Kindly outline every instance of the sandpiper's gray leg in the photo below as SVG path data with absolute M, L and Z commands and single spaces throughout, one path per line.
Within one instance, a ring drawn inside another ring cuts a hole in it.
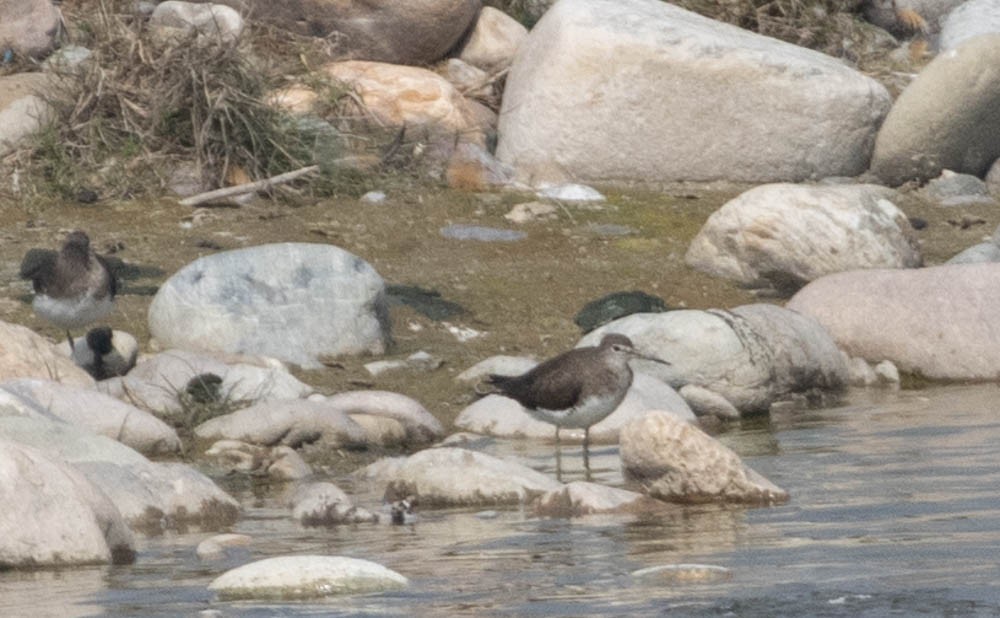
M 72 357 L 74 346 L 74 341 L 71 334 L 69 330 L 68 331 L 67 329 L 66 334 L 69 344 L 70 353 L 71 357 Z
M 559 431 L 559 426 L 556 426 L 555 435 L 555 447 L 556 467 L 556 471 L 557 481 L 561 482 L 562 471 L 561 460 L 561 449 Z
M 583 452 L 583 460 L 585 471 L 585 480 L 589 482 L 591 479 L 591 471 L 589 463 L 589 427 L 584 429 Z

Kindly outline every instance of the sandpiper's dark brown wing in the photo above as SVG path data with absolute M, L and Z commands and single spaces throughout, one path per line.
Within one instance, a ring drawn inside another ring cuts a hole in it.
M 119 266 L 112 265 L 107 258 L 98 254 L 93 254 L 99 264 L 104 268 L 108 275 L 109 279 L 109 294 L 111 298 L 114 298 L 117 294 L 119 290 L 118 283 L 118 274 L 121 262 L 119 260 Z
M 542 363 L 523 375 L 511 377 L 491 376 L 491 382 L 504 394 L 518 401 L 526 407 L 537 409 L 561 410 L 575 406 L 579 401 L 585 380 L 580 374 L 581 364 L 576 361 L 581 361 L 594 352 L 594 348 L 583 348 L 570 351 Z M 499 382 L 492 378 L 500 378 Z
M 31 280 L 35 291 L 38 292 L 42 290 L 47 277 L 54 269 L 58 253 L 54 250 L 37 248 L 32 248 L 27 251 L 21 263 L 19 271 L 19 276 L 23 279 Z

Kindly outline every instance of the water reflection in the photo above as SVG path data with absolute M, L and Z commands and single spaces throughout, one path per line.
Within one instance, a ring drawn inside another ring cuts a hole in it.
M 187 534 L 145 540 L 135 566 L 55 572 L 0 574 L 0 615 L 65 616 L 100 615 L 191 615 L 210 608 L 224 616 L 389 615 L 489 615 L 732 614 L 739 616 L 933 614 L 995 615 L 1000 612 L 1000 496 L 1000 388 L 985 385 L 909 391 L 856 391 L 834 409 L 785 409 L 719 436 L 759 472 L 791 493 L 792 501 L 780 507 L 751 509 L 713 505 L 677 506 L 654 518 L 589 517 L 570 521 L 536 519 L 522 509 L 422 511 L 417 525 L 400 527 L 365 525 L 305 529 L 289 521 L 284 491 L 234 488 L 247 514 L 232 530 L 255 537 L 244 560 L 287 554 L 337 554 L 371 559 L 407 575 L 413 584 L 404 592 L 283 605 L 215 602 L 204 586 L 233 563 L 199 562 L 193 548 L 208 535 Z M 494 442 L 489 451 L 554 475 L 553 445 L 525 442 Z M 727 574 L 728 578 L 634 577 L 633 573 L 646 567 L 697 563 Z M 622 485 L 616 448 L 601 446 L 591 452 L 591 464 L 600 482 Z M 583 479 L 581 453 L 563 445 L 564 474 Z M 373 490 L 360 494 L 363 507 L 377 508 L 380 496 Z

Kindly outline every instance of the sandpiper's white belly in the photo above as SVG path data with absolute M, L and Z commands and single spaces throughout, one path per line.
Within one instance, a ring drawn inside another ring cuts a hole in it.
M 561 427 L 574 428 L 587 428 L 601 421 L 613 412 L 621 402 L 622 397 L 601 397 L 594 396 L 585 399 L 575 407 L 562 410 L 526 409 L 530 414 L 539 420 Z
M 111 298 L 96 299 L 88 295 L 73 299 L 56 299 L 44 294 L 36 294 L 33 303 L 33 308 L 36 314 L 63 329 L 81 328 L 97 321 L 111 313 L 115 305 Z

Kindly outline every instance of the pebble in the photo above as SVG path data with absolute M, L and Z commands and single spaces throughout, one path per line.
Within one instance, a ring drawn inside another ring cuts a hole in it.
M 472 240 L 484 242 L 515 242 L 527 238 L 527 234 L 523 232 L 482 226 L 463 224 L 454 224 L 440 228 L 441 235 L 447 238 L 459 240 Z

